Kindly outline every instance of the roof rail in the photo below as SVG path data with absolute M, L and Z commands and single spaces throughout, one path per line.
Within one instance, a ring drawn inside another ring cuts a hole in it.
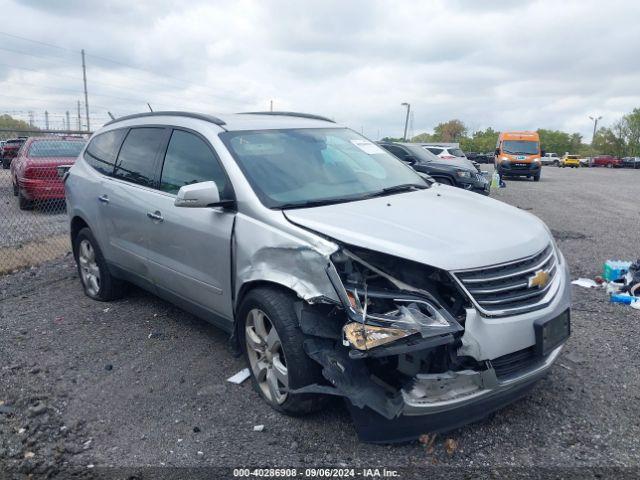
M 239 114 L 245 114 L 266 115 L 283 116 L 287 116 L 303 118 L 319 120 L 335 123 L 335 121 L 329 118 L 323 116 L 312 114 L 294 112 L 282 111 L 259 111 L 255 112 L 239 112 Z
M 138 118 L 160 116 L 178 116 L 203 120 L 213 123 L 219 126 L 223 126 L 226 124 L 223 120 L 211 115 L 191 112 L 175 111 L 156 111 L 152 112 L 145 112 L 128 115 L 117 118 L 106 123 L 104 127 L 121 121 Z

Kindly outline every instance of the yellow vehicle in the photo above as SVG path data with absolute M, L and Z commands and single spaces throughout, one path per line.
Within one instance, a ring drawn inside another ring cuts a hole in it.
M 580 156 L 576 155 L 565 154 L 562 158 L 559 163 L 559 166 L 565 168 L 563 167 L 579 168 L 580 166 Z

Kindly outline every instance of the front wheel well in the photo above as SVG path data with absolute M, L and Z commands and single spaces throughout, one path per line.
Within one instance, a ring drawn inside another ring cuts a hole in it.
M 239 329 L 243 323 L 239 321 L 238 314 L 238 310 L 244 299 L 249 292 L 258 288 L 269 288 L 276 289 L 290 293 L 297 296 L 297 293 L 292 289 L 276 282 L 264 280 L 255 280 L 243 283 L 234 302 L 234 323 L 232 332 L 229 343 L 236 356 L 241 356 L 241 347 L 239 343 Z
M 75 239 L 80 231 L 81 230 L 86 227 L 87 228 L 89 227 L 87 223 L 79 216 L 75 216 L 71 221 L 70 232 L 72 248 L 74 249 Z

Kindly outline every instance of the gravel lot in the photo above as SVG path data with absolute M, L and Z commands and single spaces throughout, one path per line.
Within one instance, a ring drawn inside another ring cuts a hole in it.
M 0 278 L 0 465 L 26 472 L 54 472 L 59 468 L 171 466 L 280 467 L 324 466 L 425 468 L 432 466 L 577 468 L 571 471 L 582 478 L 596 478 L 593 467 L 635 467 L 615 472 L 634 478 L 640 464 L 640 345 L 640 311 L 609 303 L 604 294 L 575 287 L 571 337 L 556 366 L 527 398 L 477 423 L 437 437 L 431 450 L 417 443 L 392 446 L 359 444 L 346 409 L 337 401 L 330 410 L 307 418 L 292 418 L 279 415 L 257 398 L 248 381 L 238 386 L 224 380 L 244 367 L 242 360 L 232 357 L 223 332 L 136 288 L 123 300 L 105 305 L 84 297 L 70 257 Z M 634 259 L 640 257 L 639 230 L 640 170 L 561 169 L 545 167 L 542 182 L 510 181 L 494 197 L 535 213 L 550 226 L 570 264 L 573 277 L 597 275 L 606 258 Z M 431 471 L 448 477 L 451 469 Z M 262 432 L 253 431 L 254 424 L 266 426 Z M 500 477 L 514 470 L 501 470 Z

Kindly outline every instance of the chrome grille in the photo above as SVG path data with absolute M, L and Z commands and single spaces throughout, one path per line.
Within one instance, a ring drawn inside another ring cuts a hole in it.
M 545 307 L 553 295 L 553 290 L 557 284 L 557 259 L 552 245 L 548 245 L 544 250 L 532 256 L 519 260 L 498 265 L 469 270 L 454 272 L 454 276 L 460 285 L 471 298 L 478 309 L 487 316 L 499 316 L 535 310 Z M 532 278 L 539 272 L 546 272 L 548 279 L 546 285 L 541 286 L 531 285 Z

